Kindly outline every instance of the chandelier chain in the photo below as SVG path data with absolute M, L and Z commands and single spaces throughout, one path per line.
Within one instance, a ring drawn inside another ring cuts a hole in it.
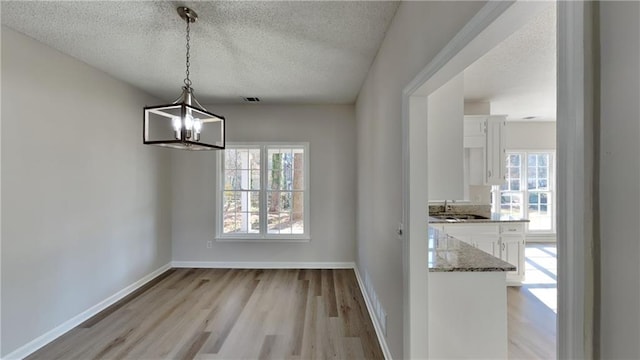
M 190 73 L 190 23 L 190 19 L 187 19 L 186 24 L 187 22 L 186 31 L 186 78 L 184 79 L 184 83 L 188 89 L 189 88 L 190 88 L 192 83 L 189 77 Z

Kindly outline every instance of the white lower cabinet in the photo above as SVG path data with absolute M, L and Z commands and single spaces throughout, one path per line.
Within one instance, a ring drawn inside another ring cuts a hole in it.
M 517 286 L 521 285 L 524 279 L 525 259 L 524 254 L 525 248 L 524 223 L 512 222 L 507 223 L 465 223 L 445 224 L 442 228 L 444 232 L 465 242 L 485 252 L 516 266 L 516 270 L 506 273 L 507 284 Z
M 477 248 L 496 257 L 500 258 L 500 241 L 496 235 L 491 236 L 489 235 L 480 235 L 476 236 L 471 244 Z

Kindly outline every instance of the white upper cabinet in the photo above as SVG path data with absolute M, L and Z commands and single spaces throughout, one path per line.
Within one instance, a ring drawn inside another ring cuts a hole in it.
M 505 138 L 504 140 L 506 115 L 471 115 L 464 117 L 464 144 L 465 152 L 463 156 L 465 164 L 464 166 L 468 172 L 469 185 L 500 185 L 504 184 L 505 178 Z
M 464 140 L 463 140 L 465 148 L 484 148 L 486 143 L 486 131 L 487 121 L 486 117 L 482 116 L 465 116 L 464 119 L 463 132 L 464 130 Z

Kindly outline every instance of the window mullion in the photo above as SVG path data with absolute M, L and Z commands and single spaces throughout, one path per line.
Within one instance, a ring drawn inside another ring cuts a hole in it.
M 266 237 L 268 216 L 267 215 L 267 195 L 268 163 L 266 146 L 262 145 L 260 148 L 260 156 L 261 180 L 260 203 L 260 234 L 262 238 Z

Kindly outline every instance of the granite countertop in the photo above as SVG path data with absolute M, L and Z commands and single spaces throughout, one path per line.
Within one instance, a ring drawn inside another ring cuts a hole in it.
M 432 217 L 429 217 L 429 223 L 489 223 L 497 223 L 520 222 L 528 222 L 531 220 L 513 217 L 504 217 L 497 213 L 491 213 L 491 216 L 487 219 L 464 219 L 452 220 L 440 219 Z
M 433 227 L 429 227 L 428 232 L 428 264 L 430 272 L 503 272 L 516 270 L 515 266 L 493 256 L 466 243 L 444 233 Z

